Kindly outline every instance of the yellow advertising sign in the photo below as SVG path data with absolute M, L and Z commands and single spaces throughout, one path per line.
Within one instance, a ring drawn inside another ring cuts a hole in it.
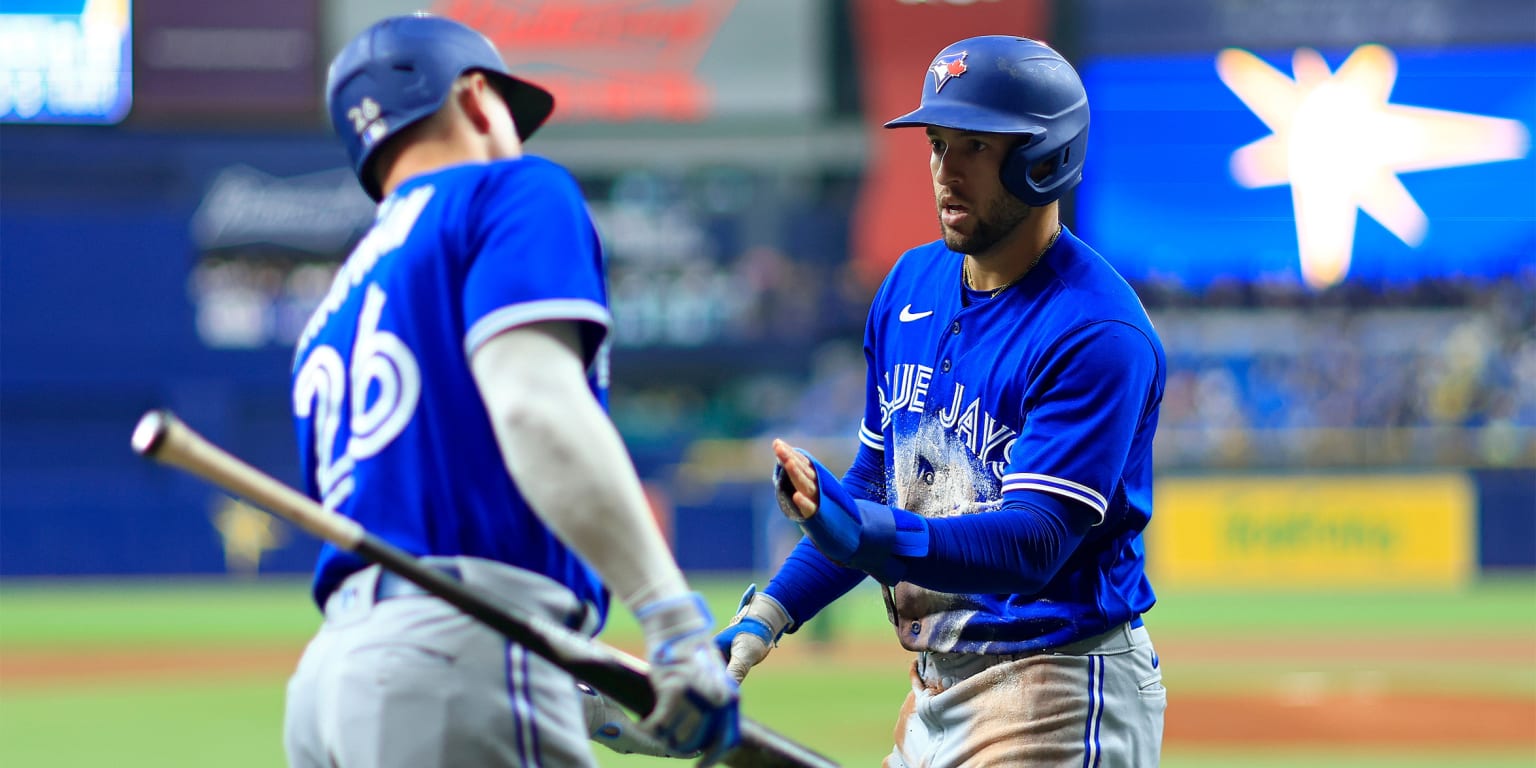
M 1476 499 L 1471 479 L 1462 474 L 1442 473 L 1423 475 L 1352 475 L 1238 476 L 1163 479 L 1156 485 L 1152 523 L 1147 533 L 1148 563 L 1157 586 L 1242 586 L 1305 587 L 1458 586 L 1468 581 L 1476 561 L 1473 533 Z

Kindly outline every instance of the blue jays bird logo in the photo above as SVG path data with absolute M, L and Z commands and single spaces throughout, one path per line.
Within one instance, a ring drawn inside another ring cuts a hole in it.
M 933 73 L 936 94 L 950 79 L 964 74 L 968 70 L 965 61 L 967 53 L 963 51 L 958 53 L 939 56 L 929 68 Z

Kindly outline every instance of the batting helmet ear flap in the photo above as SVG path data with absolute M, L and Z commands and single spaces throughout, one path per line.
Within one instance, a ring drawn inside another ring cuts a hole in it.
M 1037 208 L 1059 199 L 1081 180 L 1087 144 L 1087 125 L 1085 120 L 1078 134 L 1062 144 L 1048 136 L 1049 129 L 1025 137 L 1010 150 L 1001 168 L 1002 183 L 1007 190 L 1026 204 Z M 1045 164 L 1045 172 L 1037 176 L 1036 167 Z

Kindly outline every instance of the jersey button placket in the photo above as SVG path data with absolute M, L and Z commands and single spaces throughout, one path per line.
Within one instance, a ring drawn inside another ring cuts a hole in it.
M 951 361 L 946 357 L 941 363 L 940 368 L 942 372 L 947 373 L 951 370 L 952 366 Z

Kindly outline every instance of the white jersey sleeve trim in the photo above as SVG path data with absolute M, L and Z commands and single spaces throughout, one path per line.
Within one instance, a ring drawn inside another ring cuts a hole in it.
M 873 450 L 884 452 L 884 439 L 883 434 L 869 430 L 866 424 L 861 421 L 859 433 L 859 439 L 861 443 Z
M 1033 473 L 1014 473 L 1003 476 L 1002 493 L 1017 490 L 1039 490 L 1067 497 L 1084 503 L 1099 513 L 1099 523 L 1103 522 L 1107 513 L 1107 500 L 1102 494 L 1084 485 L 1060 478 Z
M 588 321 L 601 325 L 605 330 L 611 326 L 611 315 L 608 310 L 595 302 L 585 299 L 548 299 L 510 305 L 491 312 L 483 316 L 469 328 L 465 336 L 464 345 L 466 356 L 472 358 L 476 350 L 489 339 L 511 328 L 546 321 Z

